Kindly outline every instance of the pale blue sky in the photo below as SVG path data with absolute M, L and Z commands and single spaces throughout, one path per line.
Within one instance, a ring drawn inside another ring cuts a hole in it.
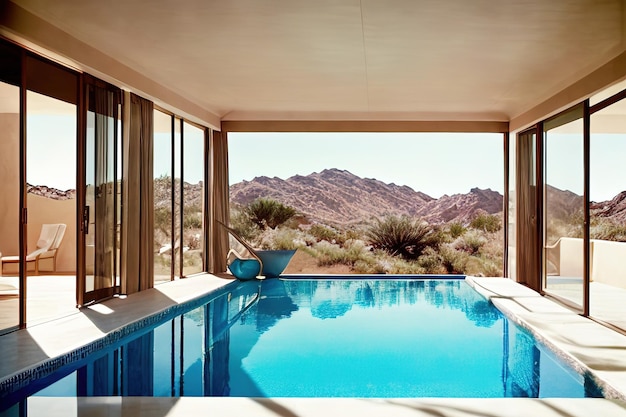
M 229 164 L 231 184 L 263 175 L 285 179 L 297 174 L 305 175 L 331 168 L 345 169 L 358 176 L 407 186 L 437 198 L 444 194 L 468 193 L 472 187 L 487 188 L 503 193 L 502 134 L 421 133 L 229 133 Z M 63 190 L 75 188 L 76 163 L 75 116 L 37 114 L 28 117 L 28 149 L 27 182 L 37 185 L 46 185 Z M 593 134 L 591 153 L 591 201 L 609 200 L 626 188 L 626 170 L 622 169 L 626 156 L 626 141 L 621 134 Z M 582 194 L 582 145 L 579 135 L 563 135 L 569 139 L 551 141 L 546 157 L 552 168 L 548 173 L 548 182 L 556 187 Z M 200 150 L 195 147 L 202 137 L 189 132 L 190 150 L 186 155 L 187 171 L 186 181 L 194 183 L 201 180 Z M 169 168 L 155 161 L 155 175 L 159 176 L 159 168 Z
M 230 184 L 260 176 L 277 177 L 285 179 L 297 174 L 306 175 L 329 168 L 343 169 L 364 178 L 374 178 L 383 182 L 405 185 L 434 197 L 439 197 L 444 194 L 468 193 L 472 187 L 487 188 L 503 193 L 503 138 L 501 134 L 415 133 L 228 133 Z

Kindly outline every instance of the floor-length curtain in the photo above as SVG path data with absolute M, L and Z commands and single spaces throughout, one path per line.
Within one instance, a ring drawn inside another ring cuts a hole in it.
M 226 272 L 226 258 L 228 250 L 228 235 L 225 229 L 218 224 L 217 220 L 227 224 L 229 223 L 229 191 L 228 168 L 228 153 L 227 136 L 226 132 L 220 132 L 214 131 L 212 137 L 210 144 L 210 170 L 211 174 L 210 183 L 210 202 L 209 237 L 210 247 L 208 248 L 209 258 L 209 272 L 214 273 Z
M 154 198 L 153 193 L 153 103 L 131 93 L 126 93 L 125 113 L 124 172 L 124 199 L 125 203 L 123 212 L 124 228 L 122 247 L 122 292 L 128 294 L 153 287 L 154 282 L 153 249 Z

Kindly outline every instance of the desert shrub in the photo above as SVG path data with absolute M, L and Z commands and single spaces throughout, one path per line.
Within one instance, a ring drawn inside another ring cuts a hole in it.
M 485 213 L 478 213 L 472 220 L 470 224 L 471 228 L 491 233 L 501 230 L 502 226 L 502 221 L 498 215 L 492 215 Z
M 424 274 L 428 271 L 423 267 L 416 261 L 409 261 L 399 258 L 393 258 L 384 269 L 386 273 L 393 274 Z
M 243 211 L 247 215 L 251 222 L 255 224 L 259 229 L 264 230 L 269 227 L 269 228 L 274 229 L 278 226 L 286 222 L 296 214 L 296 210 L 273 199 L 267 198 L 258 198 L 244 207 Z
M 487 239 L 479 232 L 475 230 L 466 233 L 461 237 L 457 239 L 454 243 L 454 248 L 461 251 L 471 254 L 475 254 L 479 252 L 482 247 L 487 243 Z
M 201 229 L 203 224 L 202 212 L 191 212 L 189 213 L 185 213 L 185 216 L 183 218 L 183 225 L 184 229 Z
M 324 240 L 332 243 L 343 244 L 345 240 L 344 236 L 335 230 L 327 226 L 319 224 L 314 224 L 309 228 L 308 233 L 315 237 L 318 242 Z
M 362 241 L 347 241 L 343 248 L 337 244 L 334 244 L 327 241 L 321 241 L 312 247 L 319 266 L 330 266 L 338 264 L 346 265 L 353 268 L 358 261 L 362 269 L 367 264 L 375 264 L 375 259 Z
M 318 266 L 329 266 L 344 263 L 342 262 L 345 258 L 345 250 L 338 245 L 325 241 L 321 241 L 313 247 L 314 251 L 314 255 L 317 259 Z
M 269 229 L 261 235 L 259 244 L 263 249 L 280 250 L 289 250 L 298 249 L 306 246 L 301 232 L 294 229 L 284 228 L 278 228 L 274 229 Z
M 491 259 L 487 259 L 483 257 L 471 256 L 468 259 L 466 266 L 465 274 L 469 275 L 478 276 L 494 277 L 498 277 L 502 276 L 502 268 L 503 266 L 501 262 L 497 262 Z
M 424 249 L 424 250 L 422 255 L 418 258 L 417 262 L 420 267 L 424 269 L 424 273 L 431 274 L 438 274 L 447 273 L 442 263 L 442 258 L 438 252 L 432 247 L 428 247 Z
M 427 247 L 438 244 L 433 235 L 432 228 L 426 223 L 418 219 L 412 219 L 407 216 L 399 216 L 389 215 L 381 219 L 375 218 L 374 222 L 366 232 L 367 237 L 374 248 L 383 250 L 393 256 L 399 255 L 405 259 L 417 259 Z
M 157 207 L 154 211 L 154 225 L 155 229 L 160 230 L 166 237 L 170 237 L 171 225 L 171 209 L 168 207 Z
M 447 229 L 450 236 L 454 239 L 455 239 L 461 236 L 465 233 L 467 229 L 459 222 L 452 222 L 448 224 Z
M 466 252 L 456 250 L 452 247 L 448 245 L 440 246 L 439 252 L 439 256 L 441 260 L 441 264 L 448 274 L 464 274 L 466 270 L 466 266 L 469 256 Z
M 626 242 L 626 224 L 621 224 L 613 220 L 609 219 L 600 218 L 592 216 L 591 218 L 590 233 L 591 238 L 594 239 L 608 240 L 613 241 Z
M 352 267 L 352 271 L 357 274 L 382 274 L 386 273 L 385 268 L 384 270 L 383 265 L 378 262 L 374 259 L 368 260 L 358 259 Z
M 242 209 L 236 209 L 231 209 L 230 222 L 231 227 L 237 232 L 240 236 L 248 241 L 254 240 L 259 234 L 259 230 Z

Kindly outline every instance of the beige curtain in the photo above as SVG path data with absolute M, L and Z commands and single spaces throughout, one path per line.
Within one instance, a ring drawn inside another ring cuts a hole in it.
M 229 209 L 228 153 L 227 138 L 226 132 L 221 132 L 213 131 L 209 152 L 210 154 L 210 184 L 209 188 L 210 196 L 209 203 L 210 207 L 209 216 L 209 226 L 208 231 L 210 244 L 208 249 L 209 259 L 209 272 L 214 273 L 218 273 L 225 272 L 227 267 L 226 262 L 226 258 L 229 246 L 227 231 L 215 221 L 218 220 L 226 224 L 229 224 Z
M 125 101 L 124 154 L 124 199 L 122 253 L 122 292 L 128 294 L 152 288 L 154 284 L 153 249 L 154 216 L 153 177 L 153 103 L 131 93 L 126 93 Z

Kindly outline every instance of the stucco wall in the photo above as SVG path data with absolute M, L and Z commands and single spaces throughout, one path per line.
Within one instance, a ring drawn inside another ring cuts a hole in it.
M 28 206 L 28 252 L 34 250 L 41 231 L 41 225 L 45 223 L 63 223 L 67 226 L 63 240 L 57 254 L 57 272 L 74 273 L 76 268 L 76 200 L 55 200 L 31 194 L 28 194 L 27 202 Z

